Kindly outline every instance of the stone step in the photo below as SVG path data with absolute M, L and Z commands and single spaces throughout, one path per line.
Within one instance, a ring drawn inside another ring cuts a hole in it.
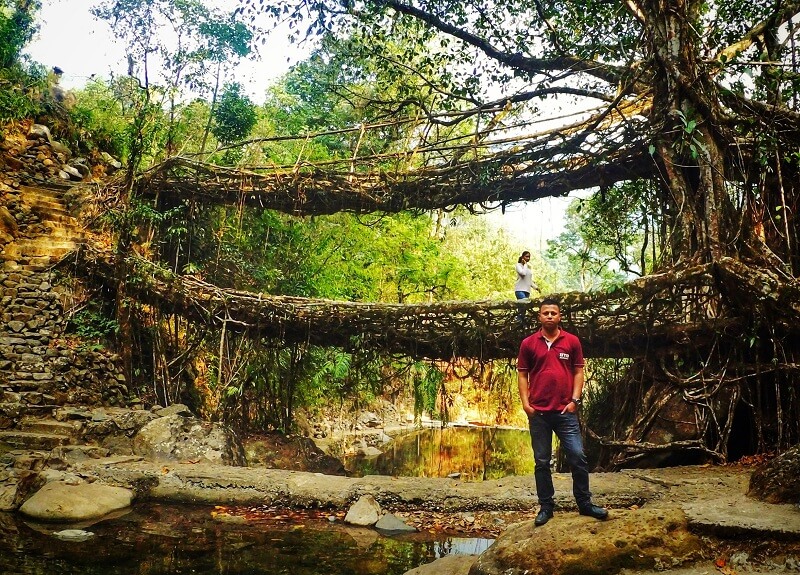
M 63 201 L 57 201 L 56 199 L 44 200 L 40 198 L 33 199 L 35 200 L 25 202 L 35 211 L 38 212 L 69 214 Z
M 20 186 L 20 196 L 24 202 L 30 205 L 42 204 L 46 204 L 50 203 L 64 206 L 65 202 L 63 192 L 43 189 L 26 188 L 25 186 Z
M 19 424 L 20 431 L 50 435 L 62 435 L 74 437 L 76 433 L 76 428 L 71 423 L 59 421 L 53 419 L 33 418 L 24 418 Z
M 0 431 L 0 444 L 5 444 L 17 449 L 44 450 L 48 450 L 71 443 L 72 439 L 68 435 L 42 433 L 19 431 Z
M 15 246 L 22 249 L 33 248 L 38 248 L 44 246 L 48 246 L 55 249 L 64 248 L 69 248 L 74 249 L 80 242 L 80 238 L 58 238 L 52 239 L 47 236 L 41 236 L 34 238 L 24 238 L 18 239 L 6 245 L 9 246 Z
M 64 239 L 81 240 L 85 238 L 84 232 L 75 221 L 75 225 L 64 222 L 53 222 L 49 221 L 44 223 L 49 228 L 44 238 L 48 239 L 59 238 Z
M 2 253 L 2 260 L 17 259 L 24 257 L 34 257 L 47 256 L 59 258 L 77 249 L 83 242 L 71 239 L 53 240 L 49 240 L 45 237 L 42 238 L 17 240 L 6 245 Z
M 36 264 L 25 264 L 20 266 L 21 269 L 25 271 L 42 272 L 50 268 L 53 263 L 56 263 L 50 261 L 50 258 L 46 258 L 47 262 L 43 264 L 42 263 Z
M 62 407 L 58 405 L 44 404 L 39 405 L 33 404 L 26 404 L 24 409 L 26 413 L 32 416 L 47 417 L 51 417 L 56 409 Z
M 46 207 L 42 208 L 34 206 L 32 211 L 38 215 L 41 222 L 47 224 L 51 222 L 66 225 L 77 225 L 77 223 L 73 217 L 69 213 L 69 212 L 62 208 L 56 208 Z
M 25 184 L 20 185 L 19 189 L 23 192 L 31 193 L 56 194 L 62 196 L 64 192 L 70 190 L 73 186 L 73 184 L 56 182 L 42 182 L 35 185 Z
M 48 450 L 13 450 L 8 453 L 13 456 L 13 466 L 15 469 L 32 471 L 41 471 L 45 466 L 51 452 Z

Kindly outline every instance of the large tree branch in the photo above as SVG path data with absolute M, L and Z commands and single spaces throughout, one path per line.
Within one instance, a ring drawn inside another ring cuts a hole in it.
M 776 29 L 786 23 L 800 12 L 800 1 L 790 1 L 784 3 L 772 13 L 768 19 L 758 24 L 745 33 L 740 40 L 719 50 L 714 59 L 721 61 L 723 58 L 728 61 L 734 59 L 736 55 L 745 51 L 761 36 L 769 29 Z
M 485 39 L 454 25 L 447 23 L 437 16 L 431 13 L 397 0 L 377 0 L 378 4 L 390 7 L 398 12 L 415 18 L 444 33 L 459 39 L 463 42 L 479 49 L 490 58 L 514 69 L 534 75 L 544 72 L 561 71 L 578 72 L 587 74 L 605 81 L 613 86 L 619 85 L 628 74 L 628 69 L 586 60 L 568 55 L 547 59 L 530 58 L 518 53 L 505 52 L 497 48 Z

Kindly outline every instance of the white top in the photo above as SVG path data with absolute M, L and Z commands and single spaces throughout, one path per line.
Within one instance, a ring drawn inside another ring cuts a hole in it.
M 514 288 L 514 291 L 521 291 L 529 293 L 532 291 L 533 283 L 531 268 L 526 264 L 522 263 L 517 263 L 515 266 L 517 278 Z

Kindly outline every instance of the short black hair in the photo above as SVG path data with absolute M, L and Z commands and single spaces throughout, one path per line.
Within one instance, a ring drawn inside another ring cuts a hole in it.
M 541 306 L 549 305 L 553 305 L 557 306 L 560 310 L 561 305 L 559 301 L 557 299 L 550 297 L 548 297 L 541 300 L 539 308 L 543 307 Z

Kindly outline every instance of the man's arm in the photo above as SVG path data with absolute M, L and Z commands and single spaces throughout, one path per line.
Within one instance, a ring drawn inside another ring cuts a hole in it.
M 518 384 L 519 394 L 523 409 L 527 415 L 532 415 L 534 411 L 529 402 L 529 371 L 518 371 Z
M 572 398 L 576 398 L 580 399 L 584 385 L 585 379 L 584 366 L 574 367 Z M 567 404 L 561 414 L 568 412 L 571 413 L 577 411 L 578 407 L 574 402 Z
M 574 374 L 573 385 L 573 398 L 581 398 L 582 392 L 584 386 L 585 378 L 584 371 L 584 367 L 580 366 L 575 368 Z

